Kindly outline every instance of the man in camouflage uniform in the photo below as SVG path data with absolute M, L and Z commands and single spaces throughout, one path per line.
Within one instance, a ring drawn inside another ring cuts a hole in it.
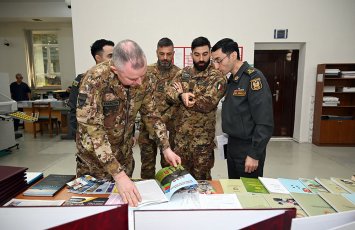
M 69 118 L 69 132 L 68 136 L 67 136 L 62 139 L 75 139 L 75 138 L 77 127 L 76 111 L 77 105 L 77 99 L 79 91 L 80 83 L 83 76 L 83 74 L 79 74 L 74 80 L 72 84 L 72 89 L 71 87 L 68 103 L 68 105 L 70 109 Z M 98 64 L 102 62 L 110 60 L 112 57 L 112 53 L 114 45 L 115 44 L 111 41 L 103 39 L 99 39 L 94 42 L 91 47 L 91 53 L 97 65 Z
M 156 53 L 158 58 L 158 62 L 148 66 L 146 75 L 154 82 L 154 90 L 153 98 L 157 106 L 158 110 L 161 114 L 169 132 L 169 141 L 172 148 L 173 147 L 175 128 L 171 116 L 177 108 L 176 106 L 172 106 L 166 102 L 166 91 L 172 80 L 180 69 L 172 63 L 174 52 L 174 46 L 172 41 L 168 38 L 163 38 L 158 41 Z M 155 170 L 157 151 L 157 146 L 153 137 L 150 137 L 145 124 L 141 122 L 138 141 L 141 151 L 141 179 L 153 179 L 155 176 Z M 161 167 L 167 167 L 168 165 L 161 152 Z
M 199 37 L 193 40 L 191 47 L 192 51 L 193 67 L 186 67 L 177 74 L 173 84 L 168 90 L 167 99 L 174 103 L 181 104 L 175 123 L 176 125 L 175 152 L 181 156 L 183 166 L 188 171 L 198 180 L 211 180 L 211 169 L 214 164 L 214 143 L 217 106 L 225 91 L 226 79 L 221 72 L 215 69 L 210 63 L 210 43 L 207 38 Z
M 147 128 L 152 134 L 156 136 L 163 151 L 165 159 L 172 165 L 177 166 L 182 160 L 170 148 L 165 125 L 162 120 L 152 99 L 152 81 L 148 78 L 144 78 L 146 71 L 146 59 L 144 53 L 138 44 L 130 40 L 123 40 L 114 47 L 112 60 L 97 65 L 88 71 L 84 76 L 79 90 L 77 116 L 78 123 L 77 146 L 78 150 L 77 157 L 77 177 L 88 174 L 100 179 L 114 179 L 122 199 L 131 206 L 136 206 L 141 199 L 140 195 L 135 185 L 129 178 L 133 174 L 134 160 L 131 152 L 133 128 L 138 111 L 145 116 Z
M 265 76 L 258 70 L 252 67 L 246 62 L 241 62 L 238 43 L 228 38 L 226 38 L 219 41 L 213 46 L 212 51 L 213 62 L 216 68 L 223 72 L 224 74 L 231 73 L 228 83 L 225 98 L 222 107 L 222 131 L 228 134 L 227 155 L 227 159 L 228 175 L 230 179 L 237 179 L 244 177 L 258 178 L 263 176 L 263 171 L 266 154 L 266 147 L 272 135 L 274 126 L 272 102 L 272 95 Z

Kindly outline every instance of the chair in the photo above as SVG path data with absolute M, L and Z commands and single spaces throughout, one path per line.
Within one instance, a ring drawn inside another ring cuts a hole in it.
M 43 135 L 43 125 L 47 125 L 49 132 L 51 138 L 52 136 L 53 130 L 53 126 L 55 123 L 56 129 L 56 135 L 58 135 L 59 129 L 59 122 L 57 117 L 53 117 L 52 114 L 52 110 L 51 105 L 49 102 L 44 103 L 40 103 L 34 102 L 36 103 L 32 103 L 32 116 L 36 117 L 37 119 L 33 124 L 33 128 L 34 138 L 38 137 L 37 136 L 37 132 L 41 132 L 41 135 Z M 39 126 L 39 130 L 37 130 L 37 123 Z

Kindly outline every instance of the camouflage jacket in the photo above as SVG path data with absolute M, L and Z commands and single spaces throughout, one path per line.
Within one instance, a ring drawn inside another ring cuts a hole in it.
M 180 82 L 182 85 L 184 93 L 189 92 L 194 93 L 196 102 L 193 107 L 188 108 L 184 106 L 181 106 L 177 115 L 178 116 L 176 121 L 177 132 L 189 134 L 193 133 L 193 130 L 204 130 L 211 133 L 207 134 L 214 137 L 216 118 L 216 112 L 219 101 L 224 96 L 227 80 L 220 71 L 214 69 L 212 65 L 209 65 L 205 71 L 198 72 L 192 67 L 186 67 L 182 70 L 178 72 L 173 82 Z M 167 98 L 168 101 L 174 103 L 182 104 L 177 91 L 174 87 L 170 86 L 168 89 Z
M 157 108 L 163 117 L 165 122 L 169 120 L 170 120 L 172 114 L 176 111 L 177 107 L 178 106 L 172 106 L 172 104 L 167 102 L 166 98 L 167 94 L 167 89 L 170 85 L 176 74 L 180 69 L 180 68 L 174 65 L 173 65 L 169 71 L 163 71 L 159 70 L 157 63 L 155 63 L 148 66 L 146 76 L 150 78 L 150 79 L 153 83 L 153 97 L 156 103 Z
M 138 111 L 144 116 L 145 122 L 150 130 L 154 130 L 164 151 L 169 145 L 168 138 L 166 132 L 166 128 L 152 98 L 152 83 L 150 79 L 145 77 L 141 86 L 133 87 L 124 87 L 116 76 L 109 67 L 113 64 L 109 61 L 97 65 L 88 71 L 83 78 L 79 91 L 77 108 L 78 134 L 77 140 L 78 156 L 85 164 L 96 170 L 104 170 L 113 176 L 123 170 L 127 159 L 132 158 L 132 154 L 129 150 L 132 146 L 132 133 L 136 116 Z

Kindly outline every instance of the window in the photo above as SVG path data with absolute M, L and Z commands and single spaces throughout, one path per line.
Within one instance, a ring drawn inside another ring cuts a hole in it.
M 37 89 L 43 88 L 48 89 L 56 89 L 61 88 L 61 77 L 59 55 L 59 47 L 57 35 L 56 31 L 27 31 L 27 36 L 28 60 L 29 69 L 31 80 L 31 84 Z

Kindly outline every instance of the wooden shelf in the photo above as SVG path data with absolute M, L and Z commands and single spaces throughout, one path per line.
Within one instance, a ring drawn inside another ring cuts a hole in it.
M 334 145 L 355 146 L 355 119 L 326 119 L 322 120 L 321 116 L 343 116 L 348 118 L 355 117 L 355 92 L 342 92 L 344 87 L 355 87 L 355 78 L 348 78 L 334 77 L 325 75 L 325 69 L 338 69 L 341 71 L 355 71 L 355 63 L 349 63 L 347 64 L 319 64 L 317 67 L 317 77 L 314 108 L 313 131 L 312 142 L 317 145 Z M 340 105 L 336 106 L 323 106 L 323 96 L 333 96 L 339 98 Z M 324 92 L 324 86 L 333 86 L 334 92 Z M 323 76 L 323 78 L 319 78 L 319 76 Z

